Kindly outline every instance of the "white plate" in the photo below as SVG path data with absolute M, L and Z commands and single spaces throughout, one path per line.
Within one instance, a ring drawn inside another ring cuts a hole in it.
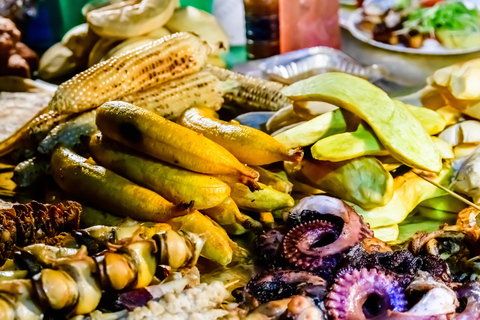
M 346 26 L 352 35 L 359 40 L 369 44 L 373 46 L 387 50 L 405 53 L 429 55 L 455 55 L 475 52 L 480 50 L 480 47 L 476 47 L 461 49 L 448 49 L 442 46 L 436 40 L 425 40 L 431 42 L 432 45 L 422 47 L 417 49 L 406 47 L 402 45 L 391 45 L 373 40 L 372 36 L 369 32 L 361 30 L 356 26 L 362 19 L 362 9 L 358 9 L 350 14 Z

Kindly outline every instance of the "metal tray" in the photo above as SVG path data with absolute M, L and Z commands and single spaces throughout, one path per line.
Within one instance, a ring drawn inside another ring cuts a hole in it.
M 313 47 L 275 56 L 265 59 L 257 60 L 238 65 L 234 67 L 234 71 L 254 76 L 289 84 L 315 75 L 331 71 L 339 71 L 365 78 L 372 82 L 375 82 L 388 76 L 388 71 L 384 68 L 378 65 L 365 66 L 359 63 L 341 51 L 327 47 Z

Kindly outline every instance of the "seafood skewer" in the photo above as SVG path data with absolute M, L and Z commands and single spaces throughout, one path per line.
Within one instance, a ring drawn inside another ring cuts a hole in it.
M 125 291 L 144 288 L 150 285 L 158 272 L 160 280 L 165 278 L 165 271 L 169 272 L 195 266 L 205 240 L 196 234 L 174 231 L 165 227 L 162 231 L 161 224 L 151 226 L 140 226 L 132 237 L 120 239 L 116 244 L 106 244 L 109 248 L 91 257 L 87 251 L 87 247 L 82 245 L 80 249 L 69 252 L 58 253 L 58 249 L 43 245 L 35 245 L 21 250 L 28 253 L 27 258 L 37 258 L 41 269 L 30 278 L 0 281 L 0 314 L 9 315 L 11 319 L 42 319 L 45 312 L 55 310 L 73 316 L 89 313 L 96 309 L 102 297 L 102 290 Z M 76 238 L 85 242 L 101 241 L 99 236 L 114 230 L 121 233 L 121 227 L 108 227 L 99 233 L 99 226 L 91 230 L 87 229 L 76 234 Z M 37 315 L 25 318 L 26 315 L 18 312 L 27 306 Z M 152 236 L 142 235 L 142 232 L 154 232 L 159 231 Z M 151 294 L 159 290 L 146 288 Z M 17 255 L 16 260 L 26 259 L 21 255 Z M 136 229 L 129 227 L 125 227 L 126 231 Z

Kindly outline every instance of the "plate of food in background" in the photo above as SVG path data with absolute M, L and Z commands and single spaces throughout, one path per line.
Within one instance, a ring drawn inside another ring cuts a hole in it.
M 393 51 L 416 54 L 439 55 L 454 55 L 475 52 L 480 50 L 480 12 L 474 2 L 466 1 L 430 1 L 408 0 L 366 0 L 362 7 L 352 13 L 348 19 L 347 27 L 354 37 L 373 46 Z

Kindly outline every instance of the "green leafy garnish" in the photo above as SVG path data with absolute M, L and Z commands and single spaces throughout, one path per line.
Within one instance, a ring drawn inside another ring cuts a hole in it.
M 479 12 L 476 8 L 472 9 L 468 9 L 463 2 L 443 2 L 429 8 L 419 8 L 410 13 L 404 23 L 404 27 L 398 33 L 407 33 L 413 30 L 417 30 L 421 33 L 426 33 L 434 36 L 435 32 L 439 30 L 457 31 L 476 32 L 480 32 L 480 16 Z

